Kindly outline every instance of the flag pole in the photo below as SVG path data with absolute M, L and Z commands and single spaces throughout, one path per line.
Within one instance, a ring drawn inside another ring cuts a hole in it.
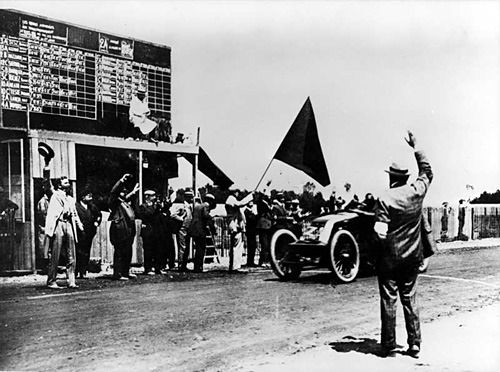
M 274 159 L 274 157 L 273 157 L 267 166 L 263 174 L 254 190 L 254 192 L 257 190 L 265 175 L 270 167 L 271 164 Z

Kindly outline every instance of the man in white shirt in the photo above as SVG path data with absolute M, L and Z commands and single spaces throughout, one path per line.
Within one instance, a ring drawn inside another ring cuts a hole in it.
M 145 136 L 147 136 L 156 128 L 157 124 L 155 121 L 149 119 L 150 111 L 148 105 L 148 101 L 146 97 L 146 88 L 142 85 L 138 87 L 136 95 L 133 95 L 130 103 L 129 116 L 130 121 L 135 127 L 139 128 L 140 132 Z

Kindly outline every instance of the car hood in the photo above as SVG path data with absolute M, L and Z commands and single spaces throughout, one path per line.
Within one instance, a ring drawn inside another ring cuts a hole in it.
M 353 212 L 344 211 L 333 214 L 326 215 L 314 218 L 312 221 L 314 223 L 321 223 L 325 224 L 328 222 L 334 224 L 338 222 L 343 221 L 350 220 L 355 218 L 358 217 L 358 214 Z

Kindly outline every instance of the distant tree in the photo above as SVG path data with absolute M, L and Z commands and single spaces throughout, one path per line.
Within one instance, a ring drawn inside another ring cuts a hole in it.
M 500 202 L 500 190 L 495 191 L 497 192 L 489 193 L 485 191 L 478 197 L 474 199 L 469 203 L 474 204 L 499 204 Z

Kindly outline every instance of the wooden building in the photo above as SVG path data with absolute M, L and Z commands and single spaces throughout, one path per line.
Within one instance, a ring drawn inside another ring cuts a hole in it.
M 149 107 L 154 120 L 168 128 L 171 118 L 171 51 L 169 47 L 106 33 L 13 10 L 0 10 L 0 185 L 4 190 L 3 194 L 19 206 L 8 227 L 5 217 L 0 223 L 0 271 L 33 271 L 41 265 L 37 260 L 37 236 L 36 206 L 42 195 L 41 183 L 43 159 L 38 152 L 38 142 L 45 142 L 53 148 L 56 155 L 50 164 L 52 177 L 68 176 L 72 184 L 74 195 L 88 185 L 94 193 L 94 199 L 103 205 L 111 187 L 124 173 L 131 173 L 142 188 L 154 188 L 160 191 L 165 189 L 168 179 L 177 175 L 177 156 L 185 156 L 193 165 L 193 170 L 197 169 L 198 144 L 174 143 L 168 132 L 156 143 L 138 138 L 138 131 L 129 121 L 129 104 L 139 85 L 146 86 Z

